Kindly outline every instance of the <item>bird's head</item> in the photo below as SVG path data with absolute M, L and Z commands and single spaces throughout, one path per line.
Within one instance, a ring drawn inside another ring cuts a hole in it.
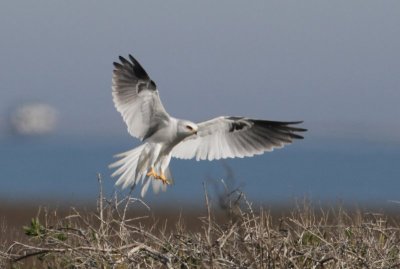
M 178 133 L 181 135 L 185 136 L 196 135 L 198 130 L 198 128 L 197 124 L 194 123 L 189 121 L 183 120 L 182 120 L 178 122 Z

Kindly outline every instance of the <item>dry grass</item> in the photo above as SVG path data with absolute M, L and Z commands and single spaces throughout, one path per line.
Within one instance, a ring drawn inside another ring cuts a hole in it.
M 132 213 L 132 208 L 146 206 L 141 200 L 129 196 L 121 199 L 116 196 L 111 199 L 105 199 L 100 191 L 97 210 L 93 212 L 83 212 L 72 208 L 71 213 L 64 217 L 57 216 L 57 212 L 42 210 L 25 229 L 25 239 L 8 243 L 0 249 L 0 267 L 21 268 L 400 268 L 399 225 L 380 214 L 358 212 L 346 213 L 342 208 L 317 210 L 305 202 L 286 216 L 275 220 L 270 213 L 262 209 L 254 211 L 252 206 L 240 192 L 227 193 L 223 200 L 226 217 L 223 221 L 216 221 L 215 212 L 205 191 L 205 199 L 207 214 L 201 218 L 201 228 L 197 233 L 186 227 L 184 221 L 177 221 L 174 227 L 167 229 L 167 225 L 143 225 L 143 220 L 149 216 L 139 216 Z M 2 233 L 7 233 L 7 227 L 2 227 Z

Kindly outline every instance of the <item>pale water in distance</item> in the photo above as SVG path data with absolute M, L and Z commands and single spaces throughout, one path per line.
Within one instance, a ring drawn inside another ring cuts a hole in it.
M 154 196 L 150 190 L 144 199 L 150 203 L 162 205 L 166 203 L 177 204 L 201 204 L 204 198 L 203 181 L 207 184 L 210 191 L 223 190 L 223 185 L 218 181 L 223 178 L 231 189 L 238 187 L 246 194 L 251 201 L 268 203 L 290 202 L 297 198 L 308 198 L 318 202 L 333 202 L 342 201 L 350 203 L 370 203 L 385 204 L 392 200 L 400 200 L 400 147 L 359 142 L 355 143 L 315 141 L 308 139 L 282 149 L 256 157 L 213 162 L 172 159 L 171 166 L 175 181 L 175 185 L 169 188 L 167 192 Z M 39 200 L 43 201 L 47 200 L 70 203 L 81 201 L 92 201 L 98 196 L 97 172 L 102 174 L 105 192 L 110 195 L 114 190 L 114 179 L 110 178 L 111 171 L 107 167 L 113 160 L 112 156 L 135 146 L 130 139 L 98 139 L 94 142 L 87 139 L 53 139 L 33 140 L 12 139 L 1 141 L 0 164 L 0 200 L 21 201 Z

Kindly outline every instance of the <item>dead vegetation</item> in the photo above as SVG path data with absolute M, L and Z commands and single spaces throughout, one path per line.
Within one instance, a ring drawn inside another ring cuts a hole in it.
M 50 212 L 42 209 L 36 217 L 24 229 L 25 239 L 4 245 L 0 250 L 0 267 L 19 268 L 400 268 L 399 224 L 389 220 L 382 214 L 356 212 L 348 213 L 341 208 L 331 209 L 315 209 L 308 203 L 304 203 L 293 210 L 289 215 L 274 220 L 269 212 L 262 209 L 255 211 L 241 192 L 235 191 L 225 194 L 223 201 L 226 217 L 224 222 L 215 221 L 215 210 L 205 192 L 206 215 L 201 218 L 201 232 L 194 232 L 186 227 L 183 220 L 177 222 L 172 229 L 167 229 L 165 225 L 144 226 L 142 221 L 145 216 L 132 215 L 131 208 L 146 206 L 143 201 L 130 196 L 120 199 L 117 195 L 110 199 L 104 199 L 101 191 L 96 212 L 85 212 L 72 208 L 70 214 L 64 217 L 57 216 L 57 212 Z

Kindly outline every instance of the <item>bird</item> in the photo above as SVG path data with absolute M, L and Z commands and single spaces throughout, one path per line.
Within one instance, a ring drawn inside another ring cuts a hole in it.
M 210 160 L 208 161 L 237 157 L 242 158 L 262 154 L 284 146 L 291 143 L 296 139 L 304 139 L 300 133 L 308 130 L 297 126 L 304 121 L 273 121 L 234 116 L 220 116 L 203 122 L 195 123 L 191 121 L 177 118 L 170 116 L 162 104 L 157 86 L 137 60 L 129 53 L 129 59 L 119 56 L 119 62 L 113 62 L 112 91 L 113 102 L 117 111 L 121 114 L 130 135 L 141 140 L 142 144 L 128 151 L 115 155 L 118 160 L 108 166 L 115 170 L 111 176 L 118 177 L 115 184 L 123 189 L 129 187 L 133 188 L 142 182 L 141 197 L 145 195 L 151 184 L 155 194 L 161 190 L 165 191 L 167 186 L 172 184 L 173 180 L 169 166 L 172 157 L 183 159 Z

